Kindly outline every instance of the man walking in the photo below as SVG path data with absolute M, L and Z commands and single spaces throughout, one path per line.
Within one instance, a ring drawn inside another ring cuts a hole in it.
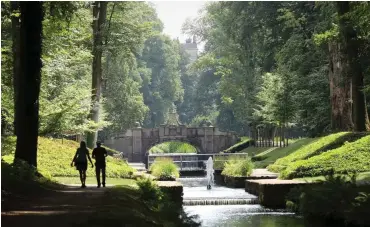
M 105 174 L 106 166 L 105 157 L 108 155 L 106 149 L 102 147 L 100 142 L 98 142 L 96 143 L 97 147 L 93 150 L 92 154 L 92 158 L 94 158 L 96 162 L 95 161 L 96 173 L 97 182 L 98 186 L 96 187 L 100 188 L 101 187 L 100 178 L 100 169 L 102 173 L 102 184 L 104 188 L 105 186 L 105 180 L 106 176 Z

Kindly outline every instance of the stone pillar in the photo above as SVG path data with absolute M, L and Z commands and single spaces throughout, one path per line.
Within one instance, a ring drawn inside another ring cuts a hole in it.
M 214 129 L 214 127 L 213 126 L 209 126 L 204 128 L 204 145 L 205 153 L 214 153 L 213 146 Z
M 137 128 L 132 129 L 132 140 L 133 138 L 132 144 L 132 148 L 133 154 L 132 161 L 135 162 L 143 162 L 142 157 L 142 131 L 141 127 L 137 127 Z

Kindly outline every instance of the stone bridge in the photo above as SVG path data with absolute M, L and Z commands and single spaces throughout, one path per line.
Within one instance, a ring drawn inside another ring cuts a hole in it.
M 232 132 L 220 132 L 217 128 L 212 126 L 196 127 L 188 127 L 184 125 L 163 125 L 153 129 L 137 127 L 129 130 L 125 133 L 114 137 L 104 141 L 104 145 L 122 152 L 129 162 L 145 162 L 146 158 L 146 155 L 150 148 L 157 144 L 167 141 L 179 141 L 186 142 L 197 148 L 197 153 L 202 154 L 217 153 L 235 144 L 239 140 L 236 134 Z

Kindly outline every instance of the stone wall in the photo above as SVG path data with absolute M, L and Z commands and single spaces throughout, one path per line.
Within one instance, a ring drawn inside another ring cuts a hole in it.
M 104 141 L 105 145 L 121 152 L 127 157 L 130 162 L 145 162 L 147 152 L 154 145 L 167 141 L 181 141 L 189 143 L 196 147 L 199 153 L 217 153 L 235 144 L 238 138 L 235 133 L 229 132 L 222 132 L 214 127 L 208 127 L 188 128 L 184 125 L 174 126 L 163 126 L 163 125 L 158 128 L 150 129 L 140 128 L 140 127 L 127 130 L 126 133 L 122 134 Z

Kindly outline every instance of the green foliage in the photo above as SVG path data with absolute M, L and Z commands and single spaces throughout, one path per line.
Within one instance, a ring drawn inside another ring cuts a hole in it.
M 252 173 L 253 169 L 253 163 L 250 158 L 240 159 L 230 157 L 230 159 L 225 163 L 224 168 L 222 172 L 222 175 L 231 176 L 248 176 Z
M 289 166 L 294 161 L 307 159 L 311 157 L 327 151 L 341 146 L 347 141 L 352 141 L 358 139 L 358 135 L 352 133 L 346 132 L 337 133 L 322 137 L 314 142 L 307 145 L 295 151 L 289 155 L 285 157 L 279 159 L 272 165 L 268 167 L 269 170 L 275 172 L 280 172 Z
M 70 164 L 72 160 L 79 145 L 77 142 L 72 141 L 68 140 L 54 139 L 48 139 L 43 137 L 39 137 L 38 142 L 38 171 L 48 173 L 52 176 L 56 176 L 65 177 L 63 176 L 78 177 L 79 174 L 75 167 L 71 167 Z M 106 176 L 108 177 L 129 178 L 134 171 L 127 163 L 121 160 L 116 159 L 110 156 L 106 158 L 107 163 L 106 166 Z M 8 163 L 12 163 L 14 158 L 14 153 L 12 153 L 1 157 Z M 95 172 L 93 168 L 88 168 L 87 172 L 87 176 L 95 176 Z M 5 145 L 11 150 L 15 150 L 15 148 L 9 145 Z M 10 141 L 14 139 L 9 139 Z M 90 153 L 91 156 L 91 150 Z
M 16 153 L 15 152 L 16 144 L 16 137 L 12 136 L 2 136 L 1 139 L 1 155 L 3 156 Z
M 312 185 L 309 187 L 295 188 L 288 194 L 287 203 L 288 207 L 302 214 L 306 219 L 316 219 L 330 221 L 339 221 L 343 223 L 343 221 L 347 224 L 353 224 L 361 226 L 369 222 L 368 210 L 370 209 L 369 196 L 368 192 L 360 192 L 364 189 L 356 186 L 356 175 L 352 176 L 350 181 L 347 180 L 345 176 L 338 176 L 328 175 L 323 183 Z
M 143 178 L 145 179 L 140 179 L 136 182 L 139 188 L 140 192 L 140 199 L 148 203 L 150 207 L 156 207 L 161 200 L 162 200 L 164 195 L 163 194 L 158 186 L 155 181 L 153 181 L 148 178 Z
M 244 155 L 238 155 L 236 154 L 228 157 L 226 156 L 215 156 L 215 159 L 213 160 L 214 164 L 213 165 L 214 169 L 221 170 L 223 170 L 225 166 L 226 163 L 230 160 L 241 160 L 245 159 L 246 156 Z
M 156 183 L 148 178 L 140 180 L 136 182 L 139 187 L 139 197 L 138 201 L 144 201 L 144 203 L 148 205 L 148 207 L 157 213 L 157 217 L 158 215 L 163 223 L 164 221 L 164 226 L 170 226 L 193 227 L 200 226 L 196 216 L 190 216 L 186 213 L 184 211 L 180 205 L 180 207 L 173 201 L 171 199 L 168 194 L 164 192 L 160 189 Z
M 153 164 L 151 165 L 150 170 L 152 174 L 160 180 L 173 180 L 179 177 L 179 171 L 177 166 L 173 161 L 172 159 L 168 158 L 156 158 Z
M 153 146 L 149 151 L 149 152 L 154 154 L 159 153 L 197 153 L 197 148 L 192 145 L 188 143 L 176 141 L 167 141 L 169 142 L 164 142 L 160 144 Z
M 105 74 L 106 81 L 104 85 L 103 94 L 105 101 L 103 106 L 107 114 L 107 120 L 113 124 L 105 129 L 105 134 L 111 134 L 120 133 L 129 128 L 134 126 L 135 122 L 142 122 L 147 114 L 149 109 L 144 103 L 144 98 L 141 90 L 143 83 L 141 76 L 145 74 L 145 69 L 139 63 L 138 57 L 141 53 L 144 46 L 145 40 L 149 38 L 157 27 L 161 23 L 155 14 L 155 10 L 148 4 L 144 2 L 113 2 L 108 4 L 109 25 L 105 39 L 105 45 L 103 73 Z
M 56 188 L 58 187 L 57 183 L 52 180 L 50 176 L 46 171 L 38 172 L 37 169 L 29 165 L 25 162 L 21 160 L 17 160 L 13 163 L 10 164 L 2 159 L 1 161 L 2 183 L 2 196 L 6 197 L 10 194 L 24 194 L 26 195 L 35 193 L 35 194 L 39 193 L 48 188 Z
M 150 110 L 144 122 L 144 126 L 149 127 L 154 127 L 166 122 L 173 103 L 181 103 L 182 101 L 184 91 L 182 87 L 180 75 L 180 50 L 179 43 L 165 35 L 157 34 L 146 40 L 142 55 L 139 63 L 142 68 L 150 69 L 151 73 L 144 74 L 140 75 L 143 82 L 142 91 L 144 98 L 144 103 L 148 106 Z
M 319 155 L 314 156 L 305 160 L 300 160 L 290 163 L 284 171 L 282 171 L 280 177 L 287 179 L 303 177 L 314 176 L 326 175 L 331 173 L 340 174 L 346 174 L 370 171 L 370 136 L 366 136 L 353 142 L 345 142 L 344 145 L 338 148 L 327 151 Z

